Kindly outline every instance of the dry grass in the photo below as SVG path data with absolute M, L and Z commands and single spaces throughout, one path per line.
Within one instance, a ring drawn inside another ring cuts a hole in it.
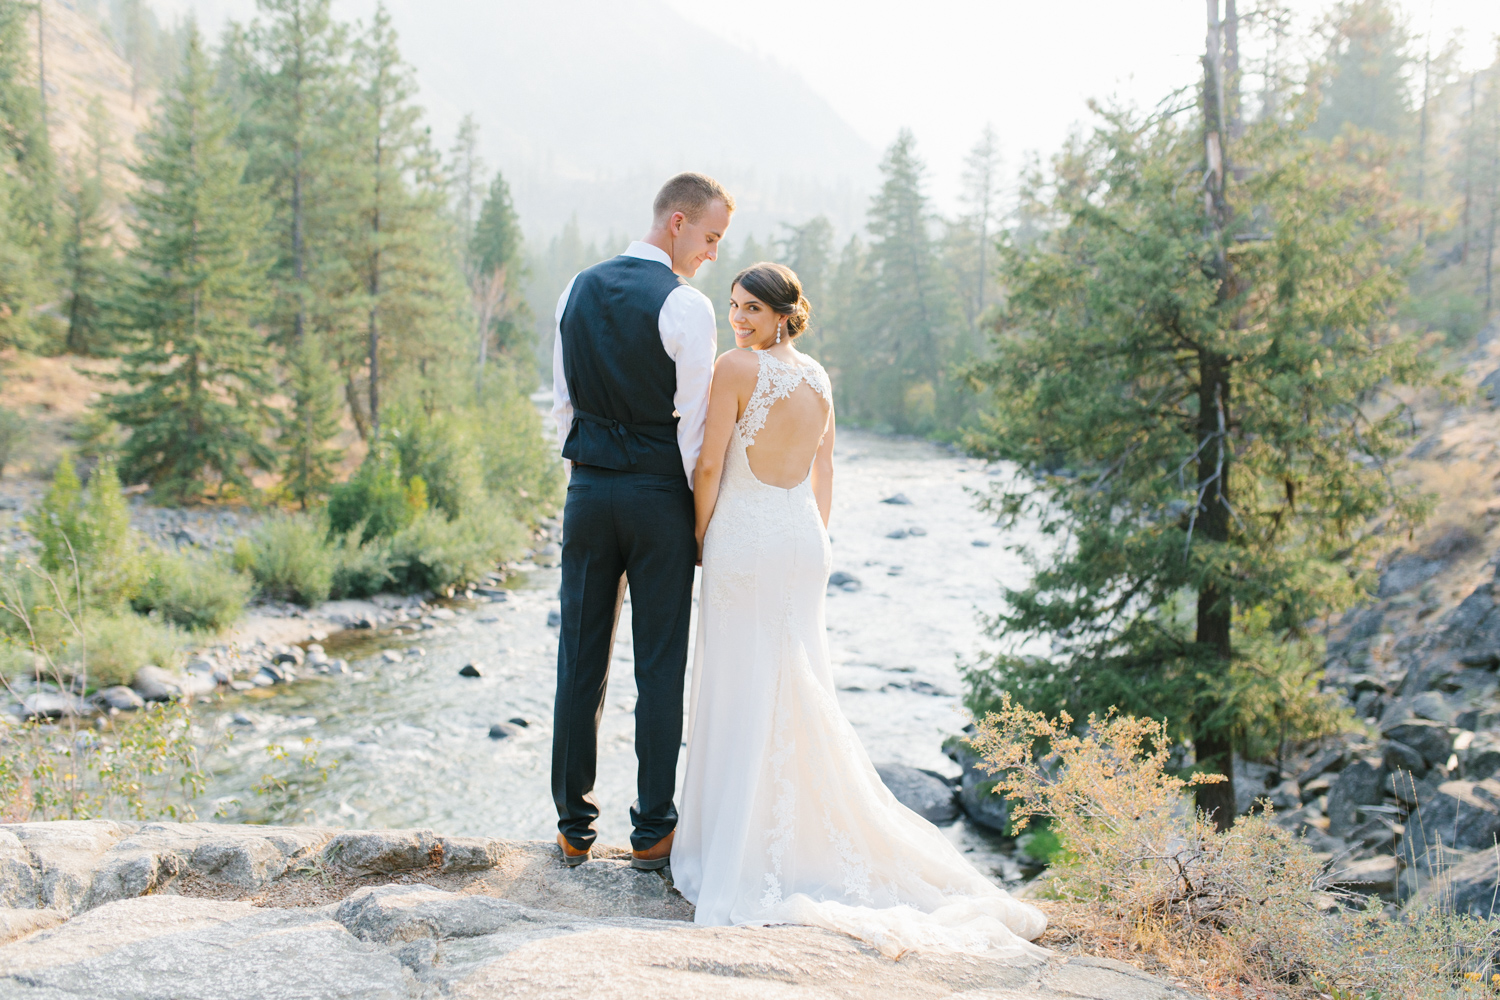
M 1060 950 L 1110 955 L 1186 983 L 1211 997 L 1323 1000 L 1447 1000 L 1496 996 L 1500 977 L 1500 933 L 1488 922 L 1436 908 L 1391 920 L 1377 902 L 1331 890 L 1329 863 L 1267 815 L 1242 817 L 1230 831 L 1220 832 L 1192 807 L 1189 782 L 1167 773 L 1170 743 L 1160 722 L 1111 715 L 1076 728 L 1066 715 L 1054 720 L 1006 702 L 983 721 L 973 742 L 1000 777 L 996 791 L 1011 796 L 1018 829 L 1034 817 L 1046 817 L 1064 845 L 1046 884 L 1052 925 L 1042 943 Z

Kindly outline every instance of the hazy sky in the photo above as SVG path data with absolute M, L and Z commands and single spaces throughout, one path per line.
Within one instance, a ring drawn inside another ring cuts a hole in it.
M 1086 100 L 1118 94 L 1146 106 L 1196 78 L 1205 35 L 1205 4 L 1200 0 L 1074 0 L 1064 3 L 1012 0 L 755 0 L 667 0 L 682 15 L 743 46 L 778 60 L 802 76 L 871 143 L 883 149 L 901 126 L 912 127 L 930 168 L 934 192 L 945 209 L 955 192 L 963 157 L 986 122 L 993 123 L 1014 167 L 1022 150 L 1054 150 L 1073 124 L 1087 117 Z M 1500 26 L 1500 0 L 1408 0 L 1404 5 L 1414 35 L 1426 33 L 1429 18 L 1439 46 L 1460 26 L 1466 31 L 1466 65 L 1488 64 Z M 1296 34 L 1307 34 L 1329 4 L 1323 0 L 1290 0 Z M 745 116 L 752 125 L 772 126 L 749 107 Z

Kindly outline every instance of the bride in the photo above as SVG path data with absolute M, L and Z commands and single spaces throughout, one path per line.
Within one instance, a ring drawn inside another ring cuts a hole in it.
M 703 567 L 681 816 L 670 855 L 674 884 L 696 907 L 696 923 L 707 925 L 793 923 L 822 926 L 864 939 L 894 958 L 912 949 L 1018 955 L 1046 928 L 1043 914 L 999 889 L 972 867 L 938 829 L 898 802 L 883 784 L 836 701 L 825 634 L 824 602 L 832 555 L 826 528 L 832 499 L 835 424 L 830 381 L 822 366 L 793 347 L 810 314 L 796 274 L 779 264 L 757 263 L 738 274 L 731 289 L 730 315 L 737 346 L 715 364 L 704 443 L 695 476 L 696 523 Z

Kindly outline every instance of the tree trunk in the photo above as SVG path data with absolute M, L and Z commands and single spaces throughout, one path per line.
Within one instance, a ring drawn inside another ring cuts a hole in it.
M 305 80 L 303 27 L 301 21 L 301 10 L 299 6 L 294 13 L 294 26 L 297 42 L 295 59 L 293 145 L 292 207 L 292 252 L 293 276 L 296 287 L 297 306 L 294 322 L 294 345 L 300 348 L 304 338 L 306 317 L 306 304 L 303 284 L 305 275 L 304 246 L 303 169 L 304 102 L 303 85 Z
M 1229 450 L 1230 361 L 1210 345 L 1198 350 L 1198 494 L 1193 527 L 1205 542 L 1222 543 L 1229 541 Z M 1219 281 L 1217 300 L 1221 307 L 1236 297 L 1234 277 L 1225 248 L 1232 212 L 1227 202 L 1226 183 L 1229 172 L 1227 115 L 1222 26 L 1219 19 L 1219 0 L 1207 0 L 1208 26 L 1205 60 L 1204 112 L 1206 233 L 1214 252 L 1213 266 Z M 1206 696 L 1195 705 L 1194 738 L 1198 769 L 1223 774 L 1225 781 L 1196 787 L 1197 808 L 1210 816 L 1220 830 L 1228 829 L 1235 819 L 1231 733 L 1210 721 L 1219 706 Z M 1218 661 L 1216 673 L 1228 669 L 1232 654 L 1232 602 L 1214 583 L 1206 583 L 1198 590 L 1196 643 Z
M 1197 471 L 1201 500 L 1196 530 L 1205 543 L 1223 543 L 1229 540 L 1230 514 L 1227 482 L 1230 456 L 1227 439 L 1230 365 L 1223 357 L 1209 350 L 1199 351 L 1199 398 L 1198 441 L 1213 442 L 1201 450 Z M 1217 706 L 1211 699 L 1202 698 L 1195 712 L 1194 739 L 1198 769 L 1223 774 L 1226 781 L 1196 787 L 1197 808 L 1211 817 L 1219 829 L 1229 829 L 1235 816 L 1231 732 L 1209 721 Z M 1196 643 L 1220 662 L 1216 674 L 1228 668 L 1232 655 L 1232 601 L 1212 583 L 1201 586 L 1197 598 Z

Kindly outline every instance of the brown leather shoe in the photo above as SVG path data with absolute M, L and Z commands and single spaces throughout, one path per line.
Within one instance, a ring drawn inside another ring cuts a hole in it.
M 576 867 L 589 859 L 591 847 L 581 851 L 572 846 L 562 833 L 558 833 L 557 842 L 561 850 L 563 863 L 569 867 Z
M 646 870 L 658 870 L 665 867 L 669 864 L 672 845 L 675 834 L 675 829 L 665 837 L 649 848 L 643 851 L 632 850 L 632 868 Z

